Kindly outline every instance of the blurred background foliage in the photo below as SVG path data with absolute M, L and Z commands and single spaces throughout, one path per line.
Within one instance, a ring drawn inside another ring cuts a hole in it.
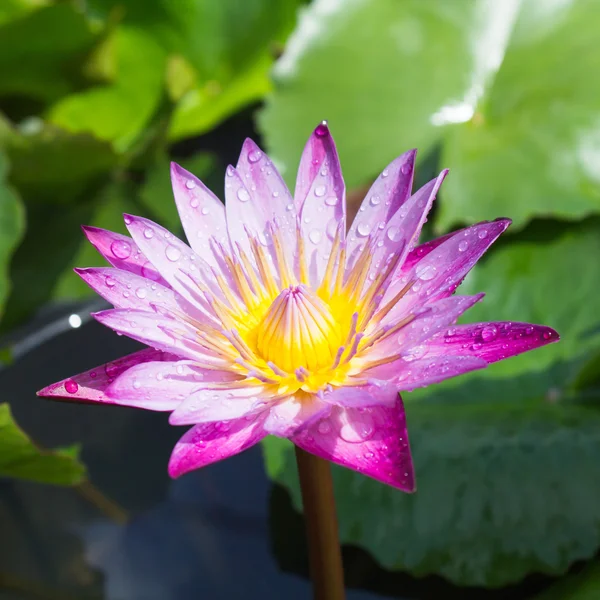
M 425 233 L 431 237 L 479 220 L 509 216 L 515 224 L 466 279 L 462 293 L 487 292 L 487 299 L 468 313 L 469 320 L 527 320 L 552 326 L 562 335 L 562 342 L 405 397 L 419 483 L 419 493 L 409 497 L 344 469 L 335 469 L 342 541 L 364 548 L 384 567 L 420 576 L 434 573 L 462 586 L 498 587 L 518 582 L 530 573 L 562 574 L 586 560 L 590 566 L 546 592 L 539 600 L 594 600 L 600 597 L 600 573 L 596 563 L 600 542 L 600 244 L 600 0 L 248 0 L 2 0 L 0 10 L 0 329 L 10 337 L 47 303 L 85 299 L 91 291 L 72 274 L 71 267 L 102 264 L 78 228 L 83 223 L 123 232 L 122 212 L 142 214 L 180 231 L 168 181 L 168 162 L 174 158 L 222 192 L 223 146 L 240 147 L 249 122 L 291 186 L 302 147 L 313 126 L 326 117 L 335 135 L 354 211 L 366 187 L 393 158 L 411 146 L 419 149 L 417 181 L 424 182 L 443 166 L 451 169 Z M 289 489 L 297 507 L 300 501 L 289 443 L 271 437 L 263 446 L 269 476 Z M 38 451 L 40 461 L 63 460 L 66 471 L 44 462 L 57 483 L 77 483 L 84 476 L 73 449 L 50 456 Z M 8 410 L 0 414 L 0 475 L 15 475 L 3 467 L 2 453 L 27 451 Z

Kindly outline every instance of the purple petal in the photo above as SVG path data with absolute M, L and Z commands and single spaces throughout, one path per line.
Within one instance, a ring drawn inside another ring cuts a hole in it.
M 126 224 L 134 240 L 163 277 L 175 291 L 191 304 L 197 308 L 197 313 L 204 315 L 203 322 L 210 322 L 214 320 L 214 316 L 210 307 L 194 282 L 194 277 L 202 277 L 208 265 L 184 243 L 163 227 L 147 219 L 126 214 Z M 214 288 L 216 284 L 210 284 L 211 277 L 206 277 L 205 282 L 208 289 Z
M 219 461 L 239 453 L 259 442 L 266 434 L 262 426 L 263 417 L 260 416 L 250 421 L 244 418 L 231 421 L 203 424 L 197 425 L 185 433 L 176 445 L 171 456 L 168 469 L 171 477 L 176 478 L 188 472 Z
M 112 265 L 117 268 L 132 272 L 167 286 L 169 285 L 164 281 L 155 268 L 130 237 L 96 227 L 84 226 L 82 228 L 87 238 L 103 257 Z
M 413 492 L 415 488 L 414 470 L 410 450 L 404 410 L 401 398 L 398 396 L 394 406 L 365 409 L 350 409 L 334 408 L 330 417 L 297 434 L 291 438 L 294 443 L 305 450 L 325 459 L 362 473 L 379 481 L 407 492 Z
M 414 265 L 445 241 L 455 235 L 457 235 L 465 230 L 459 230 L 434 239 L 419 245 L 410 251 L 406 257 L 397 275 L 401 276 L 412 269 Z
M 307 145 L 300 166 L 299 178 L 312 177 L 311 183 L 306 186 L 306 190 L 301 186 L 302 200 L 296 194 L 296 204 L 301 206 L 301 234 L 304 240 L 305 258 L 309 271 L 310 283 L 317 288 L 324 274 L 335 236 L 338 228 L 345 234 L 346 207 L 345 186 L 337 153 L 333 139 L 326 124 L 321 124 L 316 128 Z M 312 160 L 310 167 L 304 163 L 308 159 Z
M 202 389 L 189 396 L 186 400 L 175 409 L 170 418 L 170 423 L 174 425 L 186 425 L 200 423 L 231 420 L 243 417 L 248 417 L 265 410 L 270 399 L 263 386 L 255 386 L 247 385 L 242 387 L 222 389 Z
M 277 403 L 271 407 L 265 420 L 264 427 L 267 432 L 280 437 L 289 437 L 292 433 L 297 431 L 301 428 L 306 427 L 329 414 L 331 409 L 329 405 L 314 396 L 309 399 L 305 397 L 301 399 L 292 396 Z
M 223 203 L 196 177 L 175 163 L 171 163 L 171 178 L 174 196 L 180 218 L 189 244 L 196 254 L 200 256 L 210 265 L 214 267 L 220 267 L 215 257 L 210 241 L 213 236 L 219 238 L 222 242 L 226 242 L 226 233 L 225 210 Z
M 398 394 L 396 386 L 386 381 L 382 381 L 374 379 L 366 385 L 362 386 L 334 388 L 331 392 L 324 393 L 322 397 L 323 401 L 329 404 L 340 406 L 346 408 L 368 408 L 378 406 L 393 406 L 396 402 Z
M 501 219 L 496 221 L 480 223 L 451 236 L 421 259 L 408 271 L 401 271 L 401 276 L 390 286 L 383 300 L 383 305 L 412 282 L 411 286 L 398 303 L 395 312 L 397 318 L 408 315 L 416 308 L 427 303 L 450 296 L 470 270 L 489 247 L 510 224 L 509 219 Z
M 375 232 L 380 223 L 385 223 L 411 195 L 414 171 L 414 164 L 417 150 L 410 150 L 394 160 L 379 176 L 366 195 L 348 233 L 348 240 L 354 240 L 357 236 L 360 240 L 361 234 L 357 231 L 360 224 L 362 231 Z M 353 249 L 349 246 L 349 255 Z
M 50 385 L 36 393 L 39 397 L 62 398 L 73 401 L 92 402 L 97 402 L 109 404 L 121 404 L 120 400 L 108 396 L 105 391 L 110 384 L 125 371 L 139 364 L 160 361 L 170 361 L 176 359 L 173 355 L 151 348 L 147 348 L 129 355 Z M 148 407 L 152 410 L 167 410 L 162 408 Z
M 426 346 L 416 348 L 413 354 L 384 365 L 367 370 L 364 374 L 381 379 L 385 379 L 394 383 L 400 391 L 409 391 L 448 379 L 475 370 L 487 367 L 488 363 L 484 360 L 475 356 L 429 356 Z
M 491 322 L 455 326 L 427 341 L 428 355 L 446 356 L 451 355 L 470 355 L 478 357 L 490 363 L 517 355 L 524 352 L 558 341 L 559 337 L 558 333 L 549 327 L 527 323 L 509 322 Z
M 190 361 L 178 361 L 174 362 L 149 362 L 133 366 L 120 375 L 116 379 L 106 390 L 106 395 L 117 400 L 121 404 L 156 410 L 171 410 L 197 390 L 211 383 L 234 380 L 238 377 L 230 373 L 214 370 L 209 370 L 199 367 Z
M 131 309 L 111 309 L 93 314 L 94 318 L 104 325 L 120 333 L 157 349 L 174 354 L 178 357 L 201 361 L 214 361 L 216 366 L 220 365 L 209 352 L 196 341 L 197 332 L 187 324 L 159 314 Z

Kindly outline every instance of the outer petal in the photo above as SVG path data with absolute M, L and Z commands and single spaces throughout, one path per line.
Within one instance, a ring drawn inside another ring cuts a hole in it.
M 110 303 L 117 308 L 129 308 L 154 312 L 153 305 L 159 305 L 175 310 L 182 311 L 192 317 L 204 320 L 202 313 L 171 289 L 128 271 L 107 267 L 101 268 L 74 268 L 75 272 L 96 292 Z
M 324 274 L 334 238 L 339 227 L 345 233 L 346 205 L 345 188 L 336 148 L 327 125 L 321 124 L 316 128 L 307 145 L 301 161 L 299 177 L 312 177 L 312 181 L 307 187 L 301 186 L 300 194 L 305 194 L 301 201 L 296 195 L 296 203 L 301 205 L 301 232 L 304 239 L 305 257 L 308 266 L 311 284 L 316 287 L 320 282 Z M 310 168 L 304 163 L 308 159 L 312 160 Z M 309 175 L 301 175 L 304 171 Z
M 200 423 L 231 420 L 243 417 L 249 417 L 268 408 L 267 404 L 270 400 L 263 386 L 248 386 L 224 389 L 202 389 L 189 396 L 182 404 L 177 407 L 170 417 L 170 423 L 174 425 L 186 425 Z
M 364 386 L 334 388 L 331 392 L 327 392 L 323 394 L 322 398 L 324 402 L 345 408 L 368 408 L 378 406 L 393 406 L 396 402 L 398 394 L 396 386 L 388 382 L 374 379 Z
M 387 379 L 396 385 L 399 391 L 409 391 L 448 379 L 475 370 L 487 367 L 488 363 L 484 360 L 475 356 L 429 356 L 425 345 L 414 349 L 413 354 L 384 365 L 367 370 L 364 374 L 383 379 Z
M 220 366 L 210 353 L 196 341 L 196 333 L 185 323 L 177 321 L 163 315 L 131 309 L 112 309 L 92 314 L 99 322 L 124 335 L 157 349 L 172 353 L 179 357 L 203 362 L 214 361 L 216 369 Z
M 111 397 L 106 394 L 107 387 L 125 371 L 137 365 L 149 362 L 170 361 L 176 358 L 171 354 L 149 348 L 129 355 L 53 384 L 37 392 L 38 396 L 53 398 L 63 398 L 69 400 L 87 402 L 97 402 L 111 404 L 123 404 L 120 399 Z M 165 410 L 175 408 L 176 403 L 174 401 L 169 408 L 159 408 L 155 406 L 145 406 L 151 410 Z
M 305 397 L 301 399 L 292 396 L 277 403 L 270 408 L 269 412 L 264 424 L 265 430 L 270 433 L 282 437 L 288 437 L 294 432 L 302 428 L 306 427 L 329 414 L 331 409 L 330 405 L 322 401 L 315 396 L 309 399 Z
M 172 410 L 180 403 L 196 391 L 210 383 L 235 380 L 239 378 L 231 373 L 214 370 L 209 370 L 199 367 L 190 361 L 160 362 L 153 361 L 134 366 L 118 376 L 105 392 L 108 397 L 113 398 L 123 404 L 145 408 L 151 407 L 155 410 Z
M 410 451 L 403 404 L 399 395 L 394 406 L 365 409 L 349 409 L 335 408 L 330 417 L 295 435 L 291 438 L 294 443 L 308 452 L 359 472 L 384 483 L 408 492 L 415 491 L 414 470 Z
M 414 172 L 414 164 L 417 150 L 410 150 L 394 160 L 378 177 L 366 195 L 348 233 L 348 253 L 351 257 L 357 238 L 365 237 L 363 232 L 376 232 L 380 223 L 386 223 L 397 210 L 407 201 L 411 194 Z M 360 225 L 361 232 L 357 231 Z
M 117 268 L 132 272 L 167 286 L 169 286 L 158 273 L 155 267 L 151 264 L 132 239 L 127 236 L 99 228 L 88 226 L 83 226 L 82 228 L 87 238 L 103 257 L 112 265 Z
M 428 356 L 469 355 L 476 356 L 490 363 L 517 355 L 524 352 L 558 341 L 559 337 L 558 333 L 549 327 L 515 322 L 490 322 L 461 325 L 452 327 L 431 339 L 426 343 Z
M 176 478 L 188 472 L 208 465 L 239 453 L 255 444 L 265 437 L 266 433 L 263 427 L 263 417 L 259 416 L 251 421 L 244 418 L 225 422 L 210 423 L 197 425 L 184 434 L 175 447 L 171 456 L 168 469 L 170 476 Z
M 175 163 L 171 163 L 171 178 L 174 196 L 181 221 L 189 244 L 196 254 L 200 255 L 210 266 L 219 267 L 209 240 L 214 237 L 224 244 L 227 242 L 227 232 L 225 218 L 225 209 L 223 203 L 196 177 Z
M 403 271 L 400 277 L 390 286 L 383 300 L 383 305 L 412 282 L 411 286 L 395 307 L 394 318 L 400 318 L 411 313 L 416 307 L 451 295 L 462 281 L 465 276 L 489 247 L 510 224 L 509 219 L 501 219 L 496 221 L 480 223 L 450 237 L 426 255 L 408 271 Z
M 133 238 L 161 275 L 177 293 L 193 305 L 197 307 L 197 311 L 205 315 L 203 322 L 214 320 L 213 313 L 205 299 L 198 290 L 193 278 L 201 276 L 207 266 L 205 262 L 184 243 L 163 227 L 147 219 L 126 214 L 126 224 Z M 210 285 L 210 279 L 208 276 L 205 280 L 208 289 L 216 288 L 216 284 Z

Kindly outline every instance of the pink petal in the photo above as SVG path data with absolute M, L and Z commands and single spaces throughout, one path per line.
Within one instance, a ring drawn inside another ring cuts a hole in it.
M 490 363 L 517 355 L 524 352 L 558 341 L 559 337 L 558 333 L 549 327 L 515 322 L 491 322 L 455 326 L 448 329 L 427 342 L 428 355 L 444 356 L 451 355 L 470 355 L 478 357 Z
M 400 271 L 398 271 L 397 276 L 401 276 L 412 269 L 417 262 L 418 262 L 441 244 L 451 237 L 460 233 L 465 230 L 459 230 L 434 239 L 419 245 L 409 252 L 402 265 Z
M 203 322 L 214 322 L 214 316 L 211 309 L 193 279 L 195 273 L 200 278 L 208 266 L 205 261 L 194 252 L 184 243 L 163 227 L 147 219 L 126 214 L 126 224 L 134 240 L 163 277 L 176 292 L 197 308 L 197 312 L 205 315 Z M 211 290 L 210 277 L 206 277 L 207 288 Z
M 196 341 L 196 332 L 187 324 L 159 314 L 131 309 L 112 309 L 92 314 L 94 318 L 104 325 L 118 332 L 159 350 L 169 352 L 181 358 L 186 358 L 199 361 L 215 361 L 215 365 L 219 365 L 212 355 Z
M 153 305 L 161 305 L 174 310 L 180 311 L 197 318 L 203 319 L 202 313 L 172 290 L 134 273 L 110 267 L 98 268 L 74 268 L 75 272 L 96 292 L 110 303 L 117 308 L 130 308 L 154 312 Z
M 37 392 L 38 396 L 53 398 L 63 398 L 68 400 L 88 402 L 97 402 L 109 404 L 123 404 L 119 399 L 109 397 L 106 393 L 106 389 L 116 378 L 129 369 L 143 363 L 161 361 L 170 361 L 176 359 L 173 355 L 151 348 L 147 348 L 116 360 L 55 383 Z M 146 407 L 152 410 L 168 410 L 176 407 L 174 402 L 169 408 L 158 408 L 154 406 Z
M 88 226 L 83 226 L 82 228 L 87 238 L 103 257 L 113 266 L 145 277 L 163 285 L 168 285 L 158 273 L 153 264 L 151 264 L 132 239 L 127 236 L 99 228 Z
M 413 354 L 384 365 L 367 370 L 364 375 L 370 376 L 391 381 L 396 385 L 399 391 L 409 391 L 448 379 L 475 370 L 487 367 L 488 363 L 484 360 L 475 356 L 451 356 L 444 355 L 430 356 L 425 345 L 415 349 Z
M 106 391 L 106 395 L 117 400 L 122 404 L 157 410 L 171 410 L 197 390 L 210 383 L 226 381 L 230 381 L 239 378 L 233 374 L 216 370 L 209 370 L 199 367 L 190 361 L 178 361 L 174 362 L 149 362 L 133 366 L 116 378 Z
M 309 141 L 302 156 L 297 186 L 296 204 L 301 206 L 301 234 L 304 239 L 305 259 L 308 266 L 310 283 L 317 288 L 325 271 L 335 235 L 339 227 L 345 234 L 346 207 L 345 188 L 336 148 L 327 125 L 323 123 L 316 128 Z M 300 185 L 300 179 L 306 180 L 311 177 L 311 183 Z M 307 159 L 311 161 L 310 167 L 306 163 Z
M 244 418 L 231 421 L 203 424 L 197 425 L 185 433 L 176 445 L 171 456 L 168 469 L 171 477 L 176 478 L 188 472 L 208 465 L 239 453 L 254 445 L 265 437 L 266 433 L 263 428 L 262 423 L 263 418 L 258 417 L 250 421 Z
M 364 386 L 344 387 L 335 388 L 330 392 L 325 392 L 322 397 L 323 401 L 330 404 L 347 408 L 368 408 L 378 406 L 393 406 L 396 402 L 398 396 L 398 392 L 396 386 L 388 382 L 374 379 Z
M 480 223 L 451 236 L 436 248 L 427 254 L 408 271 L 402 271 L 400 277 L 390 286 L 383 300 L 383 304 L 413 281 L 413 284 L 398 303 L 395 311 L 396 319 L 410 314 L 416 307 L 451 295 L 462 281 L 465 276 L 489 247 L 510 224 L 509 219 L 501 219 L 496 221 Z
M 248 385 L 244 387 L 222 389 L 202 389 L 189 396 L 183 403 L 179 405 L 171 415 L 169 420 L 172 425 L 183 425 L 219 421 L 226 421 L 252 415 L 265 410 L 270 399 L 262 385 Z
M 350 409 L 334 408 L 330 417 L 295 435 L 291 438 L 294 443 L 305 450 L 325 459 L 362 473 L 379 481 L 407 492 L 413 492 L 415 488 L 415 478 L 408 438 L 404 408 L 399 395 L 394 406 L 362 409 Z
M 271 407 L 265 420 L 264 427 L 267 432 L 280 437 L 289 437 L 292 433 L 313 423 L 328 415 L 331 411 L 331 407 L 316 396 L 311 397 L 310 399 L 304 398 L 300 400 L 294 396 L 292 396 L 277 403 Z
M 360 242 L 361 235 L 358 230 L 358 226 L 361 225 L 361 231 L 370 232 L 376 232 L 380 223 L 385 223 L 411 195 L 414 171 L 414 164 L 417 150 L 410 150 L 394 160 L 379 176 L 366 195 L 348 233 L 348 255 L 352 254 L 356 245 L 356 237 Z
M 196 254 L 200 255 L 210 266 L 219 267 L 210 242 L 213 236 L 220 239 L 222 243 L 226 243 L 226 234 L 225 209 L 223 204 L 200 180 L 177 164 L 173 162 L 171 166 L 171 178 L 174 196 L 180 218 L 189 244 Z

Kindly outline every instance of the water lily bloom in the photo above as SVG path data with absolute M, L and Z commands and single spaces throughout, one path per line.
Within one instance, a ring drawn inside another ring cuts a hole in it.
M 252 140 L 245 140 L 237 166 L 226 168 L 224 205 L 195 177 L 177 165 L 171 166 L 174 196 L 189 245 L 149 219 L 124 215 L 130 237 L 91 227 L 84 227 L 88 239 L 113 267 L 76 269 L 77 274 L 115 308 L 94 314 L 98 322 L 151 347 L 44 388 L 38 395 L 169 411 L 172 425 L 192 425 L 175 447 L 168 467 L 173 477 L 241 452 L 269 434 L 286 437 L 302 449 L 406 491 L 414 491 L 415 481 L 403 406 L 399 392 L 438 382 L 557 340 L 558 334 L 548 327 L 524 323 L 500 322 L 454 325 L 460 316 L 483 297 L 453 294 L 467 273 L 510 223 L 507 219 L 480 223 L 421 245 L 416 242 L 446 171 L 412 194 L 415 151 L 409 151 L 392 162 L 375 181 L 347 232 L 345 187 L 336 150 L 326 122 L 316 127 L 303 152 L 293 197 L 271 161 Z

